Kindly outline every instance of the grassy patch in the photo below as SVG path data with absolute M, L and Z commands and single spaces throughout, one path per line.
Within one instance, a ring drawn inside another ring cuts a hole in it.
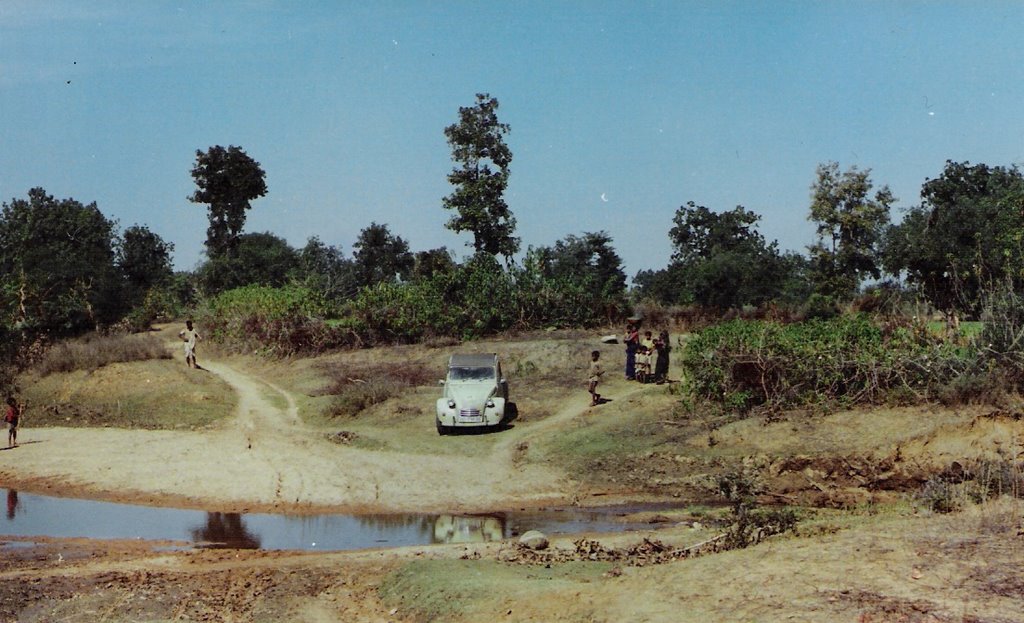
M 538 448 L 545 461 L 554 461 L 575 472 L 595 467 L 595 461 L 612 461 L 648 452 L 670 440 L 670 431 L 659 423 L 658 407 L 666 400 L 665 396 L 645 397 L 643 406 L 626 405 L 615 408 L 613 403 L 578 419 L 576 428 L 563 431 L 540 444 Z
M 190 370 L 179 362 L 160 360 L 112 364 L 90 372 L 79 370 L 69 373 L 57 373 L 44 376 L 31 375 L 22 379 L 23 395 L 28 404 L 24 425 L 29 426 L 107 426 L 125 428 L 164 429 L 176 430 L 206 427 L 233 414 L 238 400 L 229 386 L 217 377 L 207 372 Z
M 437 372 L 414 361 L 373 362 L 334 360 L 323 364 L 322 369 L 328 380 L 328 384 L 323 393 L 334 397 L 328 414 L 335 417 L 354 416 L 370 407 L 407 392 L 413 388 L 435 384 Z
M 171 359 L 171 354 L 162 341 L 151 335 L 106 335 L 93 334 L 77 339 L 58 343 L 48 349 L 34 368 L 37 373 L 44 376 L 51 374 L 72 372 L 78 370 L 92 371 L 111 364 L 156 359 Z
M 972 338 L 981 333 L 984 324 L 980 321 L 961 321 L 959 332 L 963 338 Z M 947 332 L 946 322 L 941 320 L 927 321 L 927 326 L 930 332 L 938 336 L 945 336 Z
M 542 593 L 567 590 L 576 585 L 597 581 L 612 567 L 612 563 L 594 562 L 589 563 L 575 562 L 553 564 L 549 567 L 508 565 L 494 561 L 478 560 L 423 560 L 409 563 L 384 578 L 379 590 L 383 601 L 387 604 L 413 614 L 420 620 L 483 620 L 482 615 L 489 614 L 498 615 L 504 604 L 534 598 Z

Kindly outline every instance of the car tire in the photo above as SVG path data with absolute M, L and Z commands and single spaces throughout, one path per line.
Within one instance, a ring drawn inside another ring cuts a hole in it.
M 439 435 L 443 436 L 447 435 L 450 431 L 449 432 L 449 427 L 444 426 L 438 421 L 436 424 L 437 431 Z

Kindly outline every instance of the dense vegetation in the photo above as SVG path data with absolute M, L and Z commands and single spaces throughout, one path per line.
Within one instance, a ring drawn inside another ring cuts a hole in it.
M 173 246 L 141 224 L 122 230 L 95 205 L 51 196 L 39 187 L 4 204 L 0 216 L 0 334 L 5 364 L 0 380 L 5 390 L 15 373 L 59 339 L 97 331 L 141 331 L 157 318 L 194 314 L 208 337 L 236 349 L 283 355 L 439 338 L 465 339 L 517 330 L 614 325 L 641 309 L 698 329 L 737 316 L 775 320 L 739 320 L 705 328 L 681 354 L 695 396 L 742 410 L 850 402 L 937 399 L 952 386 L 982 388 L 996 374 L 1020 383 L 1020 327 L 1009 301 L 1020 292 L 1024 273 L 1024 177 L 1017 168 L 952 162 L 922 186 L 922 201 L 894 225 L 890 213 L 896 200 L 884 185 L 876 189 L 868 171 L 826 163 L 817 168 L 806 211 L 818 234 L 804 254 L 783 251 L 756 230 L 761 217 L 741 206 L 720 213 L 690 201 L 676 211 L 669 234 L 674 251 L 668 267 L 637 272 L 630 289 L 611 236 L 603 231 L 569 234 L 551 246 L 529 247 L 520 256 L 515 217 L 504 196 L 511 170 L 510 127 L 498 120 L 498 100 L 483 93 L 444 130 L 455 165 L 448 177 L 453 192 L 438 206 L 453 213 L 446 226 L 472 235 L 472 254 L 462 258 L 445 248 L 415 251 L 386 224 L 369 223 L 352 245 L 352 256 L 314 236 L 299 250 L 271 232 L 244 232 L 252 202 L 268 194 L 263 167 L 238 146 L 197 149 L 190 202 L 206 206 L 208 221 L 205 261 L 192 272 L 172 271 Z M 955 327 L 960 318 L 987 319 L 983 338 L 976 343 L 944 341 L 909 316 L 940 313 Z
M 924 325 L 890 321 L 883 323 L 864 315 L 850 315 L 826 320 L 815 319 L 800 323 L 783 324 L 776 321 L 735 320 L 708 328 L 688 342 L 683 353 L 683 360 L 693 392 L 698 397 L 740 410 L 755 408 L 778 409 L 834 404 L 860 404 L 893 401 L 916 401 L 940 396 L 951 381 L 976 365 L 977 353 L 973 348 L 959 346 L 934 335 Z

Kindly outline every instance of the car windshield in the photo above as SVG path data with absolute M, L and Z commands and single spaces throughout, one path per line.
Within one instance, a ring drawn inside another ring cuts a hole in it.
M 453 367 L 449 369 L 449 380 L 454 381 L 482 381 L 493 380 L 495 376 L 493 367 Z

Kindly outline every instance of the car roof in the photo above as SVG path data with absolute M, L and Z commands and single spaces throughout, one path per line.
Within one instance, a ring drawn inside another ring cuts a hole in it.
M 452 354 L 449 361 L 449 367 L 471 367 L 494 366 L 497 361 L 497 354 L 493 353 L 479 354 Z

